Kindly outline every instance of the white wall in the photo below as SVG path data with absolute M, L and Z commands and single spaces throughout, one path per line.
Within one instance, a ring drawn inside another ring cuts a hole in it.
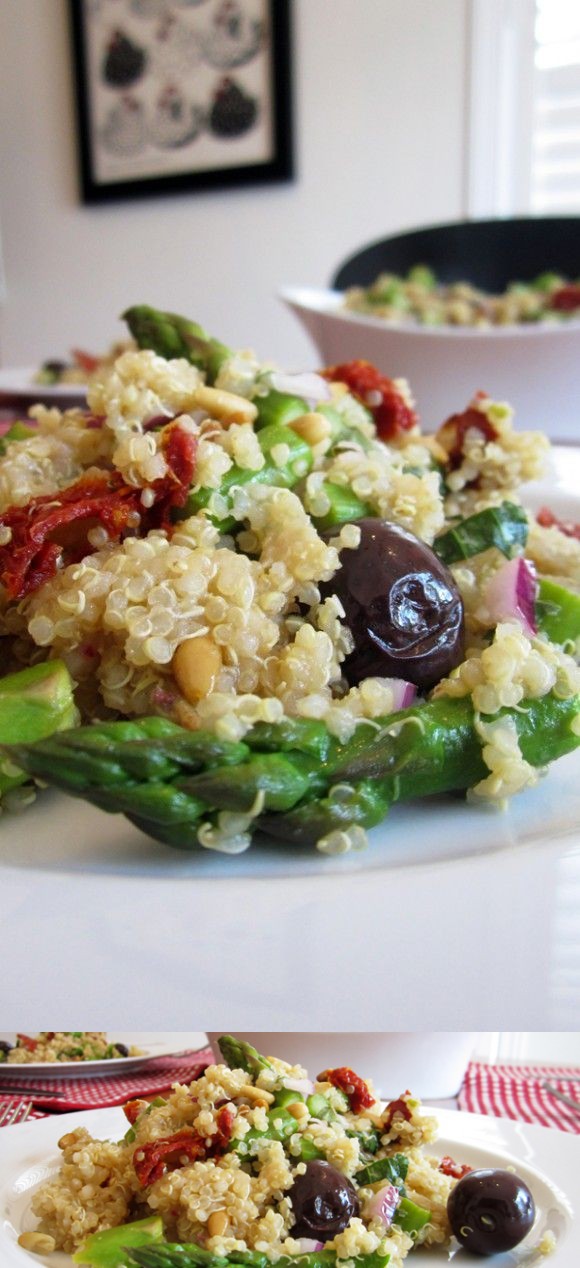
M 293 317 L 275 297 L 282 283 L 325 285 L 339 261 L 365 242 L 401 229 L 464 215 L 466 65 L 468 0 L 294 0 L 295 135 L 297 175 L 294 182 L 222 192 L 182 194 L 96 207 L 82 206 L 77 192 L 75 137 L 66 0 L 3 0 L 0 51 L 0 218 L 8 293 L 0 318 L 0 358 L 4 365 L 30 364 L 80 345 L 98 351 L 123 333 L 117 316 L 128 305 L 142 301 L 189 314 L 230 343 L 251 348 L 294 369 L 314 362 L 314 350 Z

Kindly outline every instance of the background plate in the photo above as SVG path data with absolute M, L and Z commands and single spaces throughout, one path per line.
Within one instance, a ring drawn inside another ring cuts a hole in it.
M 84 402 L 86 397 L 86 388 L 82 383 L 78 384 L 66 383 L 47 385 L 35 383 L 34 378 L 38 371 L 39 367 L 16 367 L 0 369 L 0 405 L 3 397 L 17 397 L 30 403 L 60 400 L 65 400 L 69 406 L 77 402 Z
M 15 1079 L 25 1082 L 41 1076 L 45 1079 L 110 1077 L 119 1073 L 138 1070 L 161 1056 L 178 1055 L 191 1040 L 191 1049 L 206 1047 L 206 1036 L 201 1032 L 188 1035 L 164 1036 L 161 1043 L 156 1033 L 107 1032 L 108 1043 L 124 1043 L 128 1047 L 140 1047 L 142 1055 L 101 1060 L 56 1062 L 28 1062 L 24 1064 L 0 1064 L 0 1093 L 3 1077 L 8 1083 Z M 15 1042 L 15 1032 L 0 1032 L 0 1040 L 6 1040 L 11 1043 Z M 32 1031 L 33 1036 L 38 1031 Z

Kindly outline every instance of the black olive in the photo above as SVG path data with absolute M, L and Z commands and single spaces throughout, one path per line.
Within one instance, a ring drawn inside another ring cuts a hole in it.
M 129 1050 L 123 1043 L 118 1043 L 114 1045 L 117 1052 L 123 1057 L 129 1057 Z
M 450 1193 L 447 1205 L 448 1218 L 454 1235 L 467 1250 L 482 1255 L 490 1255 L 510 1250 L 521 1242 L 533 1225 L 535 1214 L 535 1204 L 529 1189 L 519 1177 L 512 1173 L 501 1169 L 483 1169 L 470 1172 L 460 1180 Z
M 345 620 L 353 635 L 355 648 L 342 664 L 342 672 L 351 686 L 370 676 L 397 677 L 412 682 L 422 689 L 430 688 L 462 661 L 464 653 L 464 616 L 462 599 L 451 573 L 427 545 L 405 529 L 384 520 L 368 518 L 356 521 L 361 533 L 360 545 L 354 549 L 343 548 L 340 554 L 341 568 L 321 588 L 322 595 L 336 594 L 344 606 Z M 322 534 L 327 538 L 337 530 Z
M 13 1049 L 13 1045 L 6 1041 L 0 1039 L 0 1052 L 6 1055 Z M 2 1059 L 0 1056 L 0 1060 Z
M 297 1176 L 289 1194 L 296 1221 L 291 1231 L 292 1236 L 310 1238 L 324 1242 L 331 1239 L 346 1228 L 352 1218 L 359 1215 L 360 1209 L 359 1199 L 351 1182 L 327 1162 L 320 1160 L 307 1162 L 305 1174 Z

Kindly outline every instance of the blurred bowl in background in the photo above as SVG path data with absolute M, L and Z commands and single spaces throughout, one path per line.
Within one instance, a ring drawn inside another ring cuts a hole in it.
M 506 218 L 431 226 L 382 239 L 356 250 L 335 270 L 329 290 L 286 286 L 279 295 L 307 329 L 324 365 L 365 357 L 391 378 L 407 377 L 425 430 L 435 429 L 451 414 L 463 410 L 475 392 L 482 389 L 494 398 L 508 401 L 514 406 L 520 428 L 540 428 L 555 440 L 580 441 L 580 319 L 573 318 L 557 323 L 520 324 L 482 328 L 451 326 L 430 327 L 389 321 L 343 308 L 343 291 L 352 286 L 368 286 L 383 272 L 404 276 L 417 264 L 429 267 L 441 283 L 466 281 L 493 294 L 501 293 L 513 281 L 530 282 L 543 272 L 553 272 L 572 279 L 580 278 L 580 216 Z
M 350 1067 L 363 1078 L 371 1078 L 377 1091 L 386 1099 L 397 1097 L 407 1088 L 422 1099 L 444 1099 L 453 1097 L 458 1093 L 475 1046 L 476 1036 L 468 1032 L 310 1033 L 284 1032 L 235 1032 L 237 1037 L 248 1042 L 264 1055 L 277 1057 L 306 1068 L 310 1076 L 314 1078 L 325 1069 L 340 1066 Z M 216 1059 L 220 1060 L 217 1042 L 222 1032 L 207 1032 Z

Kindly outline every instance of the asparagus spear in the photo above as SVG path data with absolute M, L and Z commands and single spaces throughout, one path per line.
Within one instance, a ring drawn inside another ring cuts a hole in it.
M 144 1219 L 131 1224 L 118 1226 L 90 1235 L 72 1259 L 75 1264 L 88 1265 L 92 1268 L 125 1268 L 131 1248 L 161 1242 L 163 1235 L 163 1224 L 160 1216 L 150 1216 Z
M 301 845 L 313 845 L 335 828 L 372 827 L 383 819 L 391 805 L 400 800 L 469 788 L 488 774 L 470 700 L 441 697 L 359 727 L 345 745 L 328 734 L 324 724 L 290 720 L 268 726 L 257 724 L 240 743 L 220 741 L 205 732 L 189 732 L 157 718 L 79 728 L 32 744 L 20 743 L 4 748 L 7 755 L 34 776 L 114 813 L 122 812 L 152 837 L 180 848 L 197 848 L 199 827 L 225 809 L 246 815 L 260 798 L 263 810 L 253 821 L 253 829 Z M 560 698 L 553 693 L 500 713 L 514 722 L 524 759 L 539 768 L 579 746 L 580 738 L 575 729 L 580 711 L 580 697 Z
M 8 675 L 0 680 L 0 744 L 33 743 L 57 731 L 74 726 L 78 718 L 73 695 L 73 685 L 65 665 L 60 661 L 55 660 L 40 664 Z M 18 769 L 10 759 L 0 762 L 0 796 L 27 781 L 28 777 L 23 771 Z
M 150 349 L 167 359 L 185 358 L 205 373 L 208 383 L 214 383 L 222 363 L 232 354 L 229 348 L 211 336 L 197 323 L 176 314 L 161 311 L 145 305 L 135 305 L 121 314 L 139 347 L 143 349 Z
M 127 1256 L 128 1263 L 137 1265 L 141 1268 L 236 1268 L 241 1265 L 245 1268 L 271 1268 L 272 1262 L 267 1256 L 257 1252 L 233 1252 L 226 1257 L 215 1256 L 194 1244 L 162 1244 L 129 1250 Z M 339 1261 L 334 1251 L 323 1249 L 294 1256 L 282 1256 L 276 1262 L 276 1268 L 334 1268 Z M 356 1257 L 350 1261 L 358 1268 L 386 1268 L 390 1255 L 377 1252 Z
M 37 433 L 37 428 L 20 421 L 16 421 L 0 438 L 0 458 L 4 455 L 9 444 L 15 441 L 26 440 L 35 436 Z
M 307 443 L 288 427 L 281 424 L 271 423 L 256 434 L 265 460 L 263 467 L 258 470 L 241 468 L 234 464 L 223 478 L 218 490 L 205 487 L 191 493 L 178 515 L 182 519 L 195 514 L 206 507 L 217 491 L 229 508 L 233 490 L 242 485 L 258 483 L 290 488 L 309 472 L 313 464 L 312 448 Z M 234 517 L 217 519 L 211 515 L 222 531 L 228 531 L 235 522 Z M 277 460 L 282 453 L 283 460 Z
M 580 595 L 553 581 L 549 578 L 539 578 L 538 597 L 536 604 L 536 615 L 539 627 L 553 643 L 563 644 L 570 642 L 575 643 L 580 639 Z
M 219 1050 L 225 1062 L 231 1069 L 242 1069 L 248 1072 L 254 1078 L 258 1076 L 263 1069 L 272 1069 L 271 1063 L 254 1048 L 250 1044 L 231 1035 L 222 1035 L 218 1041 Z

